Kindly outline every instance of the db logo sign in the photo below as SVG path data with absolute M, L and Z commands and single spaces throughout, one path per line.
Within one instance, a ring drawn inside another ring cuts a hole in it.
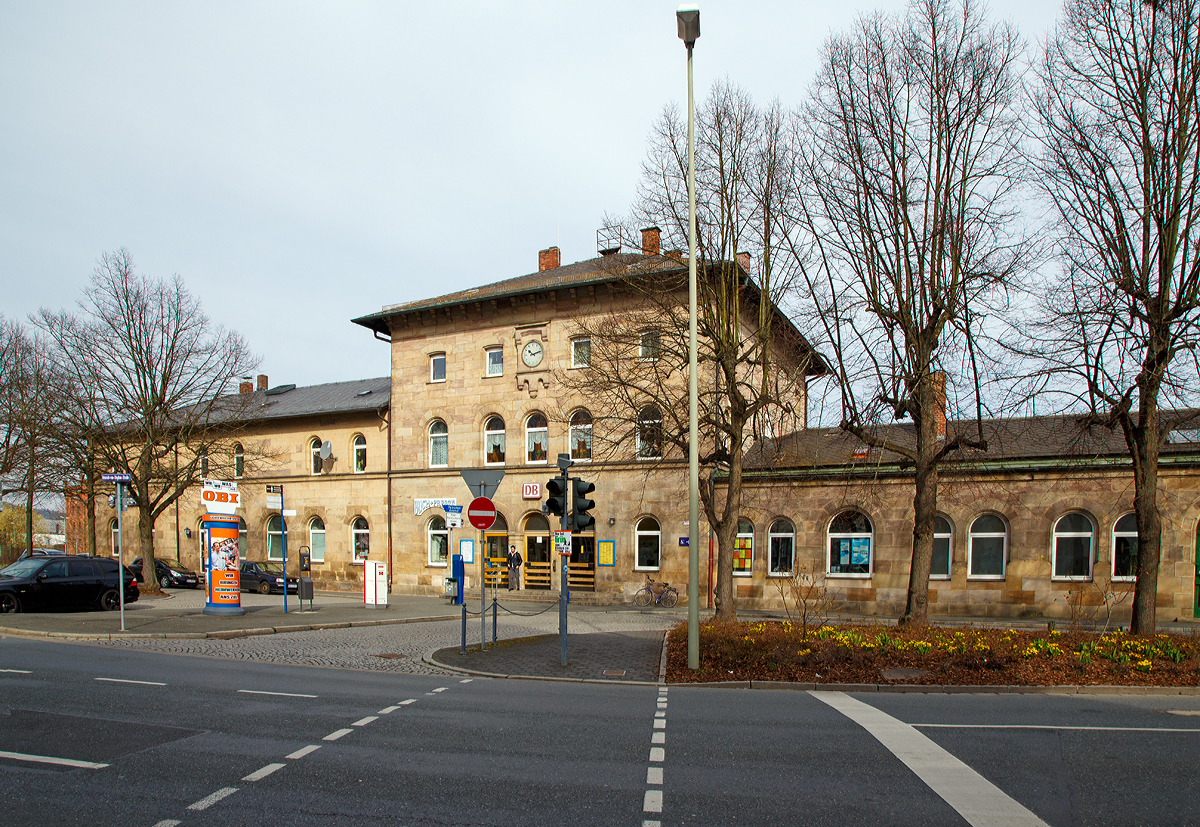
M 523 499 L 541 500 L 541 484 L 536 482 L 533 483 L 523 483 L 522 490 L 522 495 Z
M 208 503 L 227 503 L 234 506 L 239 504 L 239 496 L 237 492 L 218 491 L 210 490 L 204 490 L 202 493 L 203 500 Z

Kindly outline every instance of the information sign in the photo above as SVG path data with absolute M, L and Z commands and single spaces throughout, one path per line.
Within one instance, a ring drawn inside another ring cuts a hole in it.
M 235 514 L 240 505 L 238 490 L 236 482 L 205 479 L 203 483 L 202 494 L 202 501 L 208 513 L 216 514 L 231 515 Z
M 367 607 L 387 607 L 387 569 L 385 561 L 376 561 L 366 560 L 365 564 L 364 579 L 364 602 Z
M 101 475 L 102 482 L 127 483 L 131 482 L 131 475 L 127 473 L 105 473 Z
M 484 530 L 492 527 L 496 518 L 496 510 L 493 502 L 488 497 L 477 497 L 470 504 L 467 511 L 469 523 L 477 529 Z
M 571 531 L 566 531 L 556 530 L 553 535 L 554 549 L 559 555 L 568 556 L 571 554 L 572 548 Z
M 283 495 L 283 486 L 280 484 L 271 484 L 265 486 L 266 502 L 265 504 L 268 509 L 277 511 L 282 509 Z

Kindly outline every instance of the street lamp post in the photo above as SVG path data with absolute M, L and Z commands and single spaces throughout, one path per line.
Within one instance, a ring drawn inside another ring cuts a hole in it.
M 689 531 L 689 571 L 687 592 L 688 606 L 688 669 L 699 669 L 699 611 L 698 602 L 699 536 L 698 399 L 696 217 L 694 163 L 694 145 L 693 46 L 700 33 L 699 8 L 693 4 L 683 4 L 677 10 L 677 29 L 679 38 L 684 41 L 687 53 L 688 162 L 689 262 Z

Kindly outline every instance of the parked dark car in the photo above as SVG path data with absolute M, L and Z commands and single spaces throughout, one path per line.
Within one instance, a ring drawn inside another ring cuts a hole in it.
M 56 549 L 38 548 L 33 548 L 22 553 L 18 559 L 28 559 L 32 557 L 38 557 L 42 558 L 56 556 L 67 556 L 65 551 Z
M 275 562 L 261 562 L 243 561 L 240 568 L 241 586 L 243 590 L 257 591 L 262 594 L 274 592 L 282 593 L 285 578 L 285 574 L 282 564 Z M 297 591 L 297 577 L 287 576 L 286 581 L 288 592 L 293 593 Z
M 104 610 L 115 610 L 121 608 L 117 561 L 109 558 L 77 556 L 34 556 L 14 563 L 0 570 L 0 613 L 83 607 L 97 607 Z M 138 600 L 139 593 L 133 573 L 125 567 L 125 603 Z
M 175 587 L 198 588 L 200 584 L 200 579 L 197 573 L 183 566 L 176 560 L 155 558 L 155 566 L 159 584 L 163 587 L 171 586 Z M 143 565 L 143 558 L 137 558 L 128 566 L 139 583 L 144 582 Z

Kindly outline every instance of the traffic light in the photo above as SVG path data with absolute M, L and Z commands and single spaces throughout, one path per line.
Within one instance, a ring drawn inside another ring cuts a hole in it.
M 573 492 L 571 530 L 575 532 L 582 532 L 594 527 L 595 519 L 587 512 L 596 506 L 595 501 L 585 497 L 596 489 L 594 484 L 578 478 L 572 481 Z
M 556 477 L 547 481 L 546 485 L 547 497 L 544 514 L 562 517 L 565 513 L 567 481 L 561 477 Z

